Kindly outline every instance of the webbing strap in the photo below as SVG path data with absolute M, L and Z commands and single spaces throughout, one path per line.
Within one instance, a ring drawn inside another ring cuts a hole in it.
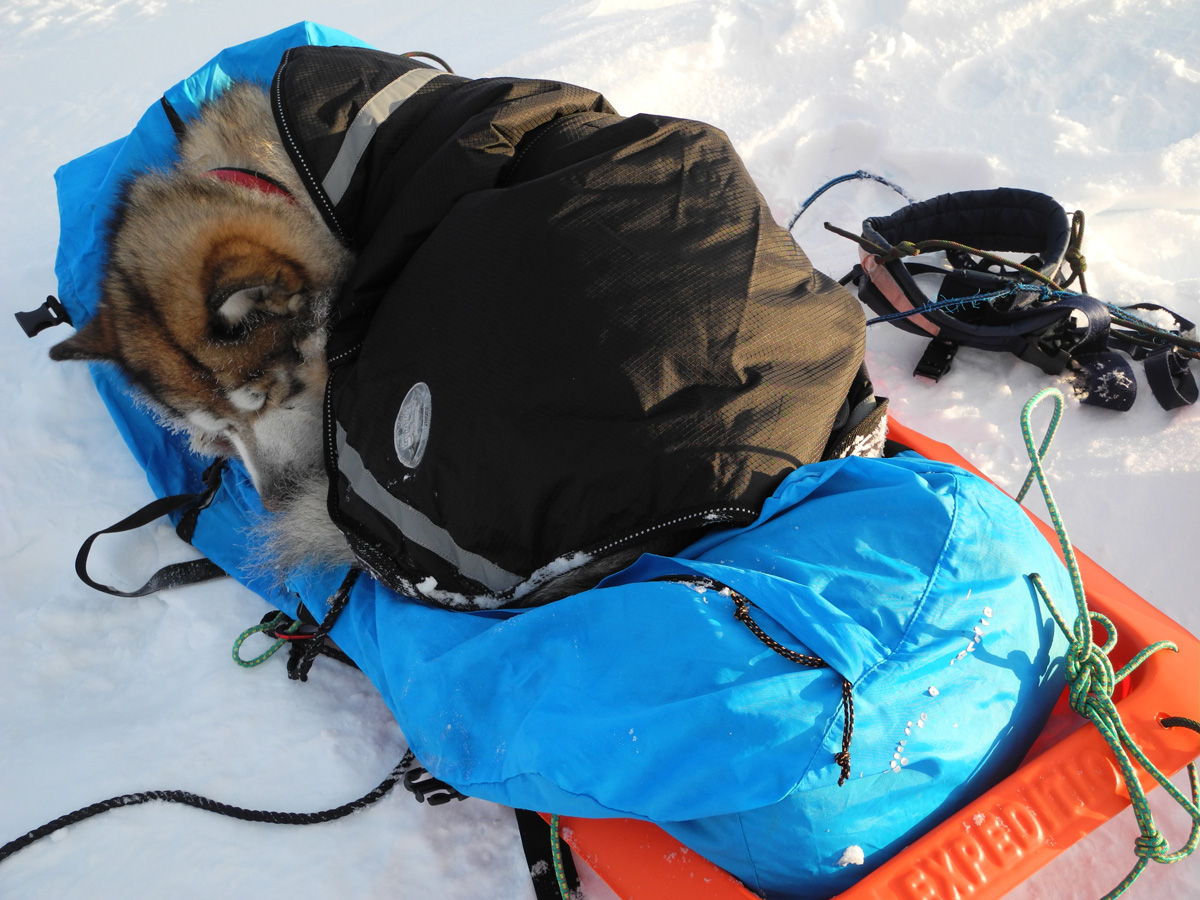
M 182 140 L 186 133 L 186 124 L 183 119 L 164 95 L 160 100 L 160 105 L 171 126 L 177 140 Z
M 1128 361 L 1115 351 L 1102 350 L 1074 357 L 1075 373 L 1080 389 L 1075 392 L 1081 403 L 1119 411 L 1127 411 L 1132 407 L 1137 395 L 1137 381 L 1132 367 Z
M 522 843 L 535 893 L 536 900 L 561 900 L 562 896 L 554 864 L 554 843 L 560 840 L 539 813 L 523 809 L 514 809 Z M 559 858 L 569 893 L 575 894 L 581 889 L 578 875 L 571 853 L 562 853 Z
M 76 574 L 85 584 L 101 592 L 120 597 L 138 597 L 164 590 L 226 577 L 227 573 L 209 559 L 203 558 L 170 564 L 161 568 L 151 576 L 143 586 L 133 591 L 124 591 L 95 581 L 87 571 L 87 563 L 93 544 L 99 536 L 135 530 L 163 516 L 187 508 L 176 529 L 181 538 L 190 543 L 200 511 L 210 504 L 219 486 L 224 460 L 217 460 L 203 474 L 205 489 L 196 493 L 175 495 L 156 499 L 124 519 L 89 536 L 80 547 L 75 563 Z
M 1194 375 L 1189 368 L 1189 361 L 1172 348 L 1165 348 L 1147 356 L 1144 361 L 1144 365 L 1147 381 L 1155 397 L 1163 408 L 1170 410 L 1195 403 L 1200 397 L 1200 391 Z
M 1189 336 L 1195 328 L 1190 321 L 1156 304 L 1141 304 L 1119 309 L 1086 295 L 1054 292 L 1035 286 L 1014 285 L 1002 291 L 973 296 L 945 298 L 906 310 L 898 310 L 893 300 L 863 275 L 858 276 L 859 298 L 879 316 L 867 322 L 868 326 L 885 320 L 915 334 L 929 335 L 915 321 L 932 323 L 938 334 L 928 350 L 961 344 L 981 349 L 1007 351 L 1053 375 L 1072 367 L 1082 403 L 1120 411 L 1130 410 L 1137 396 L 1137 380 L 1132 366 L 1119 350 L 1144 363 L 1147 383 L 1159 404 L 1167 410 L 1193 404 L 1200 398 L 1200 389 L 1189 367 Z M 1160 311 L 1175 318 L 1175 329 L 1156 329 L 1134 319 L 1127 309 Z M 1022 303 L 1003 311 L 985 308 L 985 304 L 1020 293 L 1055 299 L 1050 303 Z M 949 370 L 950 354 L 933 365 L 923 357 L 915 372 L 937 380 Z M 979 308 L 978 322 L 967 322 L 957 317 L 965 308 Z

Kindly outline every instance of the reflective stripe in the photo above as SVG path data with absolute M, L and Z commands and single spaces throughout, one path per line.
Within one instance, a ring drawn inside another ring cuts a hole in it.
M 420 68 L 410 71 L 390 83 L 371 98 L 359 111 L 345 133 L 339 152 L 323 181 L 322 188 L 334 205 L 340 202 L 362 155 L 376 132 L 392 113 L 411 97 L 421 87 L 433 79 L 446 73 L 431 69 Z
M 503 569 L 480 555 L 467 551 L 458 546 L 449 532 L 434 523 L 422 513 L 390 494 L 366 468 L 360 456 L 347 442 L 344 430 L 339 424 L 336 431 L 339 470 L 348 481 L 355 494 L 395 525 L 406 538 L 432 552 L 458 569 L 462 574 L 483 584 L 492 591 L 504 591 L 523 582 L 524 578 Z

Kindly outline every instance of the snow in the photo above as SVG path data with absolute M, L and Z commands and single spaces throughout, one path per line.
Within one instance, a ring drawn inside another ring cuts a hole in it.
M 729 132 L 780 222 L 825 181 L 860 168 L 886 176 L 920 199 L 947 191 L 1008 185 L 1042 191 L 1087 212 L 1088 285 L 1105 301 L 1161 303 L 1196 321 L 1200 314 L 1200 50 L 1200 6 L 1192 0 L 577 0 L 414 0 L 382 5 L 371 0 L 204 0 L 0 0 L 4 204 L 0 208 L 0 293 L 9 312 L 35 307 L 51 291 L 57 230 L 52 171 L 63 162 L 123 135 L 162 91 L 221 49 L 305 17 L 344 29 L 384 49 L 435 51 L 462 73 L 543 76 L 597 87 L 624 114 L 647 111 L 709 120 Z M 228 659 L 233 638 L 265 611 L 260 600 L 232 584 L 215 584 L 129 601 L 94 593 L 76 580 L 71 563 L 80 541 L 150 498 L 81 366 L 51 364 L 45 353 L 62 329 L 27 341 L 11 321 L 0 332 L 0 549 L 4 635 L 0 642 L 0 843 L 97 799 L 145 789 L 177 788 L 253 808 L 316 810 L 359 797 L 380 781 L 405 751 L 402 736 L 365 678 L 322 659 L 305 685 L 286 680 L 280 658 L 247 672 Z M 332 824 L 303 828 L 250 825 L 181 807 L 153 804 L 111 812 L 20 852 L 0 866 L 0 893 L 9 898 L 170 896 L 522 898 L 533 894 L 510 812 L 475 800 L 430 809 L 399 790 L 369 810 Z M 1073 401 L 1046 463 L 1076 545 L 1194 632 L 1200 631 L 1192 547 L 1200 488 L 1200 408 L 1163 412 L 1144 388 L 1127 414 L 1082 407 Z M 1019 488 L 1027 468 L 1017 420 L 1024 400 L 1054 379 L 1010 356 L 963 351 L 940 384 L 911 378 L 921 342 L 885 324 L 868 332 L 870 371 L 897 418 L 954 446 L 1010 492 Z M 1074 846 L 1011 897 L 1100 896 L 1132 866 L 1133 819 L 1128 813 Z M 856 261 L 852 245 L 822 228 L 825 220 L 854 230 L 865 216 L 890 213 L 903 201 L 881 184 L 854 182 L 831 189 L 799 220 L 794 234 L 819 267 L 838 277 Z M 98 544 L 92 572 L 102 582 L 129 586 L 157 566 L 188 555 L 166 527 Z M 1149 869 L 1129 896 L 1182 896 L 1196 877 L 1196 861 Z M 1174 847 L 1186 837 L 1185 817 L 1158 799 L 1158 819 Z M 587 874 L 588 898 L 607 893 Z
M 836 864 L 840 866 L 853 865 L 863 865 L 865 861 L 864 852 L 862 848 L 856 845 L 848 846 Z

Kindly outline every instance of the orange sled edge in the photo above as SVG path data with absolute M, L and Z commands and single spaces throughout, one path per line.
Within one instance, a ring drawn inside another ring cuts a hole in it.
M 964 895 L 979 900 L 997 900 L 1130 804 L 1117 764 L 1100 734 L 1066 707 L 1064 694 L 1039 740 L 1019 768 L 996 786 L 954 814 L 844 892 L 835 900 L 936 900 Z M 1175 642 L 1179 652 L 1158 651 L 1120 685 L 1114 697 L 1125 727 L 1162 772 L 1173 774 L 1200 755 L 1196 734 L 1183 728 L 1167 729 L 1160 722 L 1171 715 L 1200 719 L 1200 641 L 1085 555 L 1076 551 L 1090 607 L 1112 619 L 1120 638 L 1110 658 L 1118 668 L 1144 647 L 1160 639 Z M 562 835 L 575 852 L 624 900 L 753 900 L 756 896 L 732 876 L 649 823 L 634 820 L 561 817 Z M 888 437 L 928 458 L 951 463 L 987 478 L 955 450 L 891 420 Z M 1030 514 L 1049 542 L 1059 545 L 1054 530 Z M 1143 785 L 1150 788 L 1154 779 L 1139 770 Z

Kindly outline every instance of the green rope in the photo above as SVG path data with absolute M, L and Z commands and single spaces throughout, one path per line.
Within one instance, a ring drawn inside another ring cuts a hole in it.
M 827 230 L 853 241 L 885 263 L 906 257 L 917 256 L 924 252 L 932 250 L 957 250 L 979 257 L 992 263 L 1014 269 L 1056 291 L 1063 289 L 1055 281 L 1036 270 L 993 253 L 968 246 L 958 242 L 932 239 L 915 242 L 903 241 L 889 247 L 882 246 L 862 236 L 853 234 L 827 222 L 823 224 Z
M 1163 649 L 1179 650 L 1171 641 L 1159 641 L 1145 648 L 1115 673 L 1108 655 L 1117 643 L 1116 629 L 1110 619 L 1088 608 L 1077 561 L 1041 464 L 1062 415 L 1064 396 L 1055 388 L 1043 389 L 1025 405 L 1021 419 L 1022 430 L 1032 469 L 1017 498 L 1019 503 L 1036 477 L 1056 532 L 1071 579 L 1077 608 L 1074 623 L 1068 623 L 1054 604 L 1037 573 L 1029 577 L 1057 623 L 1070 641 L 1066 659 L 1069 706 L 1097 728 L 1116 757 L 1141 833 L 1134 843 L 1138 861 L 1130 872 L 1103 900 L 1120 897 L 1134 882 L 1150 861 L 1168 864 L 1187 857 L 1200 845 L 1200 787 L 1195 762 L 1188 765 L 1192 797 L 1190 801 L 1146 756 L 1124 726 L 1112 698 L 1113 688 L 1151 655 Z M 1133 767 L 1134 760 L 1188 812 L 1193 821 L 1190 837 L 1181 849 L 1173 853 L 1155 823 L 1143 788 Z M 1049 396 L 1054 399 L 1055 411 L 1040 449 L 1036 447 L 1030 425 L 1032 410 Z M 1092 622 L 1099 623 L 1107 636 L 1102 646 L 1096 646 L 1092 638 Z
M 249 628 L 242 632 L 235 641 L 232 648 L 232 655 L 236 664 L 244 668 L 249 668 L 257 666 L 263 663 L 282 647 L 285 641 L 281 639 L 276 640 L 267 650 L 250 660 L 243 659 L 240 654 L 240 649 L 243 643 L 252 635 L 266 631 L 274 631 L 287 620 L 287 616 L 281 612 L 270 620 Z M 287 633 L 294 633 L 301 625 L 300 621 L 296 620 L 287 628 Z
M 1064 289 L 1068 287 L 1078 279 L 1081 293 L 1087 294 L 1086 276 L 1087 262 L 1082 250 L 1082 245 L 1085 227 L 1085 214 L 1080 210 L 1076 210 L 1072 217 L 1068 247 L 1065 253 L 1064 258 L 1071 270 L 1071 275 L 1063 285 Z
M 561 831 L 560 830 L 560 816 L 552 813 L 550 823 L 552 855 L 555 873 L 562 900 L 571 900 L 571 897 L 563 864 Z

